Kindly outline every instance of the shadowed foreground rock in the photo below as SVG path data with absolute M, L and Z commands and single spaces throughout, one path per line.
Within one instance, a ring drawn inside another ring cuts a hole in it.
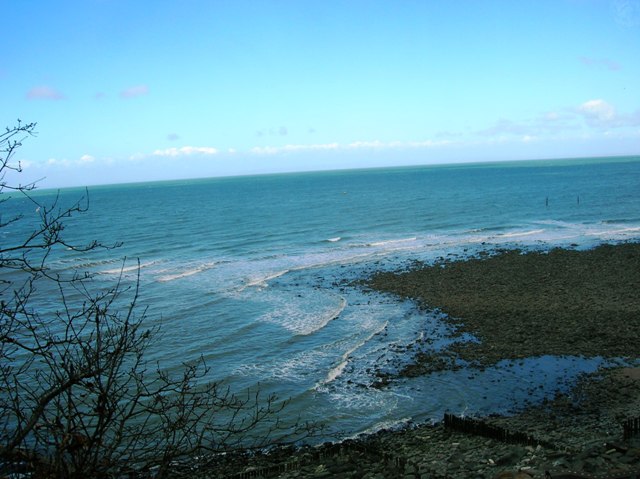
M 417 426 L 397 431 L 384 431 L 340 444 L 328 444 L 312 448 L 276 450 L 269 454 L 253 456 L 200 470 L 191 470 L 182 477 L 240 479 L 276 477 L 281 478 L 345 478 L 380 479 L 384 478 L 441 479 L 545 478 L 548 471 L 553 479 L 582 478 L 618 479 L 639 477 L 640 473 L 640 435 L 624 441 L 621 422 L 629 414 L 640 415 L 640 369 L 616 368 L 583 377 L 568 394 L 559 394 L 552 400 L 513 416 L 483 418 L 488 423 L 514 431 L 524 431 L 541 440 L 546 446 L 507 444 L 484 437 L 461 433 L 445 428 L 443 424 Z

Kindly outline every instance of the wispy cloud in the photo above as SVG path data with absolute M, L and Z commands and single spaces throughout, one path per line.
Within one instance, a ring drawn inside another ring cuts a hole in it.
M 321 144 L 299 145 L 292 144 L 278 147 L 269 146 L 263 147 L 255 147 L 250 150 L 251 153 L 262 155 L 270 155 L 282 153 L 286 153 L 306 151 L 317 151 L 336 150 L 340 147 L 338 143 L 331 143 L 329 144 Z
M 286 136 L 288 133 L 288 128 L 285 126 L 281 126 L 277 127 L 263 128 L 256 131 L 256 136 L 262 137 L 263 136 Z
M 162 157 L 174 157 L 196 155 L 215 155 L 219 153 L 218 149 L 211 147 L 202 147 L 188 146 L 184 146 L 176 149 L 175 147 L 160 150 L 160 149 L 154 151 L 152 155 Z
M 584 133 L 584 127 L 595 130 L 609 131 L 613 129 L 622 130 L 640 126 L 640 108 L 634 112 L 624 113 L 618 112 L 615 106 L 603 99 L 591 99 L 577 105 L 543 113 L 537 117 L 517 120 L 501 119 L 495 122 L 492 126 L 475 132 L 477 134 L 488 140 L 495 141 L 509 141 L 520 140 L 526 142 L 545 139 L 560 138 Z
M 614 17 L 615 21 L 620 25 L 624 27 L 631 28 L 640 26 L 640 2 L 637 0 L 613 0 L 612 4 Z
M 404 149 L 429 148 L 443 146 L 451 143 L 451 141 L 444 140 L 432 141 L 434 140 L 418 141 L 400 141 L 384 142 L 377 140 L 373 141 L 358 141 L 347 144 L 343 147 L 347 149 Z
M 27 93 L 27 98 L 31 100 L 36 100 L 40 99 L 49 100 L 61 100 L 66 98 L 61 92 L 54 88 L 46 85 L 32 87 Z
M 598 59 L 589 57 L 581 56 L 583 57 L 579 57 L 580 62 L 589 67 L 594 68 L 603 69 L 613 71 L 617 71 L 622 69 L 621 65 L 615 61 L 606 58 L 602 59 Z
M 411 142 L 403 142 L 399 141 L 389 142 L 384 142 L 377 140 L 371 141 L 357 141 L 345 144 L 336 143 L 316 144 L 292 144 L 275 147 L 271 146 L 263 147 L 255 147 L 250 150 L 251 153 L 262 155 L 272 155 L 284 153 L 323 151 L 345 151 L 363 149 L 375 150 L 390 149 L 401 149 L 430 148 L 448 145 L 453 142 L 444 140 L 436 141 L 431 140 Z
M 137 86 L 132 86 L 125 89 L 120 92 L 120 98 L 128 99 L 146 95 L 149 93 L 149 87 L 146 85 L 135 85 Z
M 530 132 L 531 128 L 530 126 L 524 123 L 502 118 L 498 120 L 495 124 L 488 128 L 479 131 L 478 134 L 489 136 L 512 135 L 524 135 Z

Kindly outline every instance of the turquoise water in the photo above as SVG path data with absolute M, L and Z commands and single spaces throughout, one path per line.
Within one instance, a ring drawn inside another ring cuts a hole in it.
M 127 280 L 134 280 L 140 259 L 141 304 L 147 306 L 149 321 L 161 324 L 162 334 L 149 355 L 171 369 L 201 354 L 212 368 L 212 379 L 228 381 L 234 388 L 256 387 L 292 400 L 282 417 L 317 419 L 327 422 L 328 433 L 343 437 L 410 420 L 439 420 L 445 410 L 460 413 L 502 412 L 549 395 L 581 371 L 594 369 L 601 360 L 542 357 L 473 373 L 463 370 L 398 381 L 385 389 L 373 389 L 376 368 L 390 369 L 411 359 L 405 349 L 421 338 L 440 338 L 448 331 L 437 315 L 417 311 L 412 303 L 360 290 L 351 283 L 376 271 L 405 267 L 414 259 L 429 261 L 445 255 L 466 255 L 483 248 L 504 247 L 541 248 L 575 245 L 584 249 L 603 242 L 640 240 L 640 157 L 620 159 L 598 159 L 459 165 L 324 172 L 91 187 L 89 212 L 68 220 L 65 235 L 76 243 L 96 239 L 108 244 L 122 241 L 122 247 L 88 254 L 65 254 L 51 258 L 57 271 L 64 275 L 76 269 L 99 273 L 98 279 L 110 285 L 122 271 Z M 23 228 L 36 215 L 34 203 L 18 199 L 2 206 L 24 212 Z M 63 190 L 58 201 L 63 205 L 85 194 L 84 190 Z M 39 191 L 36 198 L 42 202 L 53 201 L 53 192 Z M 17 225 L 2 235 L 20 235 Z

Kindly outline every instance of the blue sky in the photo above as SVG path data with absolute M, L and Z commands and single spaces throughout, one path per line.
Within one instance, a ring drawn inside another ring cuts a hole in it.
M 13 125 L 16 119 L 37 123 L 38 137 L 27 140 L 13 159 L 23 165 L 22 181 L 44 178 L 39 185 L 48 187 L 290 171 L 478 161 L 640 154 L 640 0 L 435 1 L 425 0 L 370 1 L 266 0 L 262 1 L 2 0 L 4 46 L 0 63 L 0 125 Z

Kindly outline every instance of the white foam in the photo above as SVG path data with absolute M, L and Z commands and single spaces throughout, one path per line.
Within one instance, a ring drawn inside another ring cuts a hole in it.
M 276 279 L 288 273 L 331 266 L 333 265 L 349 263 L 355 263 L 372 257 L 372 253 L 365 253 L 363 254 L 357 254 L 338 256 L 334 254 L 328 255 L 318 254 L 320 255 L 311 254 L 298 256 L 294 256 L 287 258 L 290 265 L 288 268 L 271 272 L 266 272 L 262 274 L 255 273 L 240 281 L 243 283 L 237 288 L 236 292 L 242 292 L 248 288 L 265 288 L 269 286 L 269 281 Z
M 612 237 L 623 236 L 634 235 L 640 231 L 640 227 L 625 227 L 627 228 L 613 229 L 606 229 L 599 231 L 593 231 L 585 234 L 589 236 Z
M 172 274 L 168 274 L 157 278 L 157 282 L 168 282 L 180 279 L 194 275 L 213 268 L 216 264 L 215 262 L 198 265 L 197 267 L 176 273 Z
M 347 305 L 347 301 L 344 297 L 340 297 L 339 303 L 335 309 L 327 312 L 322 319 L 311 324 L 305 325 L 306 327 L 302 328 L 297 334 L 305 336 L 316 332 L 323 328 L 331 321 L 335 319 L 340 315 Z
M 100 274 L 112 274 L 110 275 L 117 274 L 126 273 L 140 269 L 147 268 L 157 263 L 155 261 L 145 263 L 132 265 L 132 266 L 123 266 L 119 268 L 110 269 L 101 271 Z
M 368 428 L 358 433 L 353 435 L 346 438 L 347 440 L 352 439 L 356 439 L 359 437 L 357 436 L 374 434 L 380 431 L 385 430 L 390 430 L 399 429 L 405 426 L 411 422 L 413 418 L 407 417 L 396 420 L 387 420 L 379 422 Z
M 375 330 L 368 336 L 348 350 L 341 356 L 341 359 L 337 366 L 333 367 L 328 373 L 326 377 L 313 388 L 315 390 L 332 382 L 340 377 L 348 363 L 351 355 L 363 346 L 378 334 L 385 330 L 388 324 L 387 320 L 381 327 Z
M 285 268 L 284 270 L 268 273 L 267 273 L 262 276 L 255 277 L 247 279 L 244 285 L 239 289 L 242 290 L 249 287 L 259 287 L 263 288 L 268 286 L 268 282 L 272 280 L 282 276 L 286 274 L 291 270 Z
M 270 312 L 262 316 L 260 320 L 279 325 L 298 336 L 308 336 L 320 330 L 340 315 L 347 305 L 347 300 L 343 297 L 329 293 L 323 293 L 322 298 L 325 301 L 328 295 L 337 298 L 337 301 L 327 307 L 309 309 L 309 303 L 310 299 L 306 297 L 297 298 L 293 299 L 289 298 L 282 298 L 283 304 L 279 304 Z
M 497 234 L 496 236 L 503 238 L 510 238 L 528 236 L 540 234 L 544 232 L 546 230 L 542 229 L 535 229 L 537 230 L 524 231 L 520 231 L 505 233 Z
M 329 238 L 325 241 L 332 242 L 337 242 L 341 240 L 343 238 L 339 237 L 335 237 L 333 238 Z
M 263 363 L 241 363 L 232 373 L 244 376 L 257 376 L 262 379 L 275 380 L 282 380 L 295 382 L 304 381 L 314 371 L 317 364 L 325 359 L 326 354 L 319 351 L 305 351 L 283 361 L 271 361 Z
M 417 240 L 417 237 L 409 237 L 411 238 L 407 238 L 391 240 L 381 241 L 369 243 L 365 246 L 370 246 L 374 247 L 385 246 L 400 244 L 406 243 L 409 242 L 413 242 Z

